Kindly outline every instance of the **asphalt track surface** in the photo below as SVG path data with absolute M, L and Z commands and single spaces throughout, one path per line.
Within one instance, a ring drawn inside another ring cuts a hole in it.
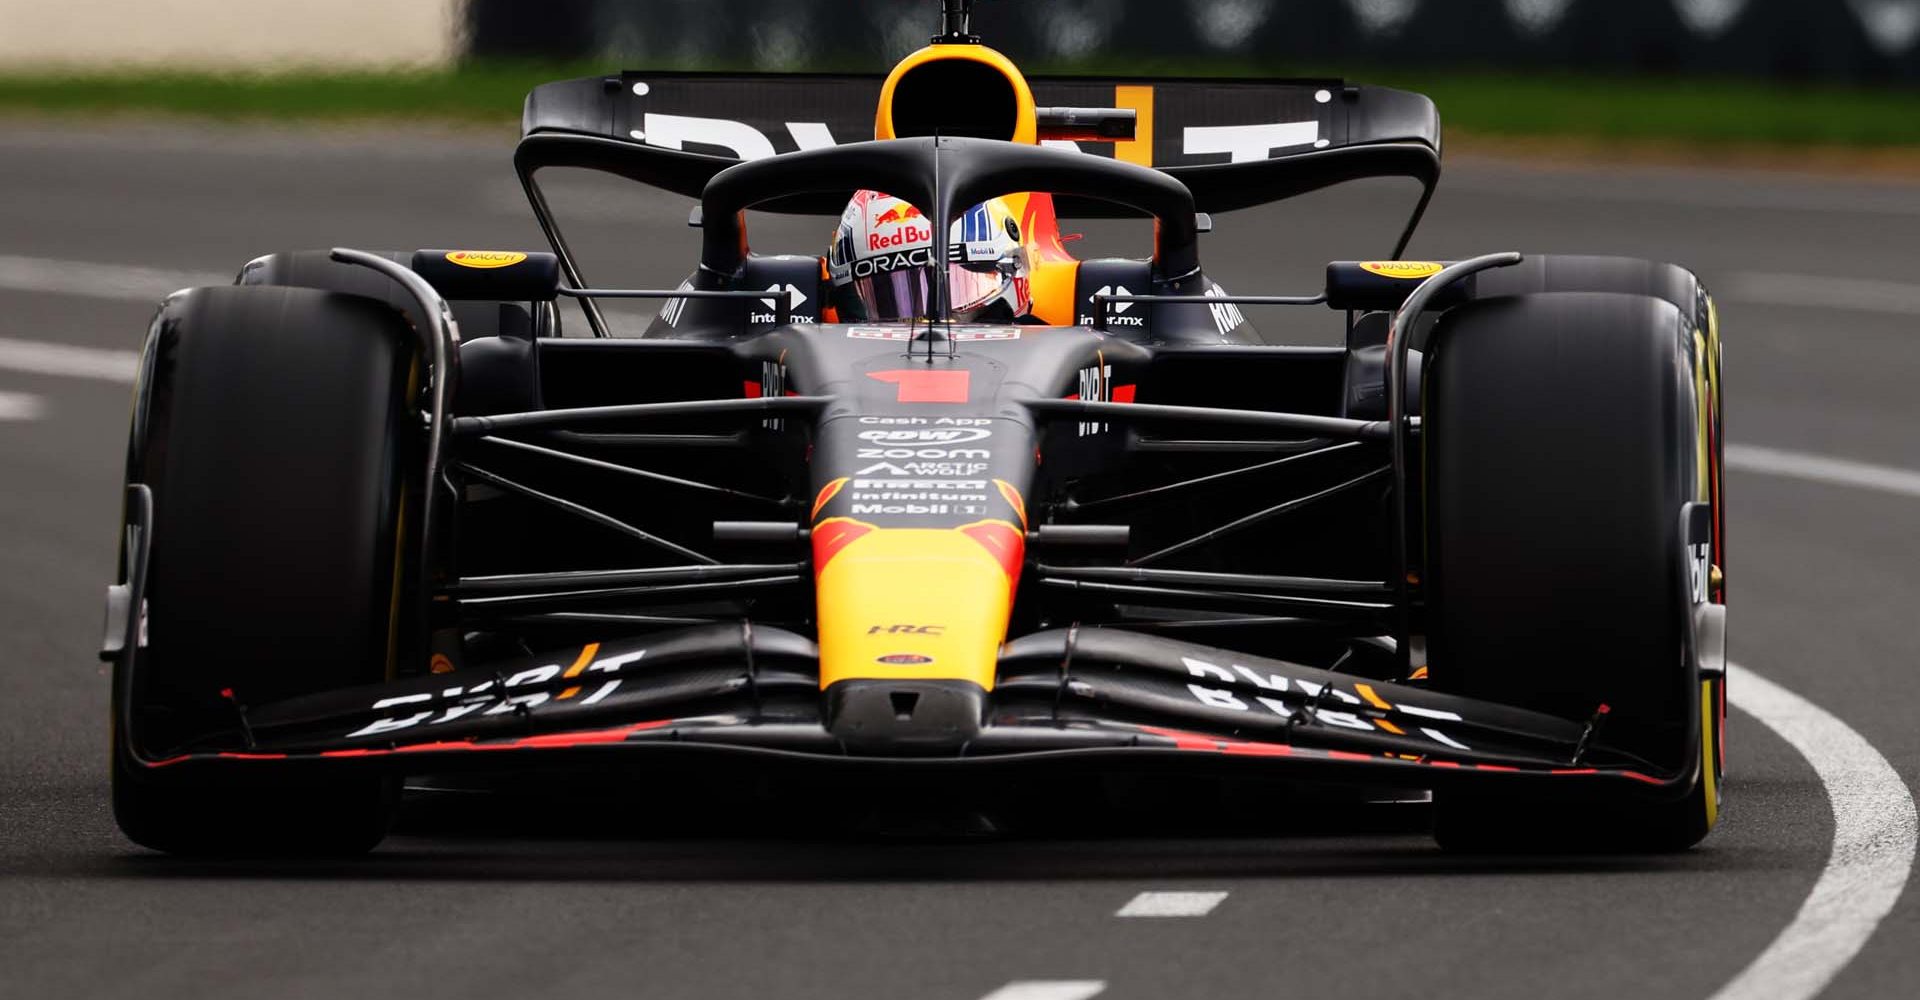
M 508 168 L 509 138 L 122 127 L 0 126 L 0 802 L 0 997 L 539 996 L 842 998 L 1614 997 L 1669 998 L 1910 995 L 1920 967 L 1920 898 L 1897 862 L 1825 879 L 1839 815 L 1893 822 L 1848 850 L 1899 854 L 1898 786 L 1849 791 L 1845 761 L 1820 772 L 1773 728 L 1736 709 L 1723 825 L 1699 850 L 1664 858 L 1458 858 L 1430 846 L 1420 804 L 1338 809 L 1311 800 L 1272 807 L 1269 827 L 1216 835 L 1172 805 L 1126 829 L 1085 828 L 1043 837 L 949 836 L 922 826 L 818 833 L 744 815 L 690 825 L 649 787 L 593 787 L 575 809 L 518 797 L 411 809 L 401 832 L 364 861 L 300 864 L 178 862 L 131 847 L 111 823 L 105 773 L 107 674 L 95 660 L 101 590 L 110 576 L 128 393 L 107 355 L 34 353 L 19 344 L 133 351 L 150 311 L 136 267 L 224 275 L 258 252 L 293 247 L 538 246 Z M 1748 670 L 1828 712 L 1913 788 L 1920 776 L 1914 626 L 1920 559 L 1920 487 L 1915 389 L 1920 366 L 1920 186 L 1652 170 L 1551 170 L 1471 162 L 1456 165 L 1414 251 L 1438 259 L 1494 250 L 1619 253 L 1683 261 L 1723 292 L 1730 440 L 1755 450 L 1730 481 L 1733 654 Z M 1372 194 L 1220 219 L 1202 254 L 1233 290 L 1251 293 L 1314 288 L 1316 261 L 1384 253 L 1385 202 Z M 600 283 L 669 283 L 687 270 L 697 245 L 679 200 L 632 194 L 581 230 Z M 1819 886 L 1838 913 L 1789 954 L 1769 949 Z M 785 220 L 757 228 L 757 248 L 818 251 L 825 223 Z M 1846 907 L 1875 893 L 1896 900 L 1880 922 Z M 1763 952 L 1778 961 L 1735 982 Z

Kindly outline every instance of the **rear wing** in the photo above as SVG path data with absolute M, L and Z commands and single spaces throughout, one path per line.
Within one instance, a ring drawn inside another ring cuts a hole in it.
M 1404 247 L 1425 208 L 1440 175 L 1441 127 L 1434 103 L 1423 95 L 1384 88 L 1347 85 L 1338 80 L 1140 79 L 1029 78 L 1037 106 L 1129 109 L 1135 113 L 1132 139 L 1045 142 L 1160 169 L 1187 184 L 1202 212 L 1227 211 L 1280 200 L 1350 180 L 1375 177 L 1411 177 L 1424 191 L 1399 246 Z M 515 160 L 524 176 L 546 165 L 601 169 L 696 199 L 711 176 L 739 161 L 870 139 L 883 78 L 873 75 L 672 73 L 628 71 L 621 74 L 554 82 L 534 88 L 525 101 L 522 144 Z M 846 199 L 817 197 L 764 206 L 771 210 L 838 216 Z M 1064 215 L 1109 216 L 1115 207 L 1099 202 L 1061 199 Z

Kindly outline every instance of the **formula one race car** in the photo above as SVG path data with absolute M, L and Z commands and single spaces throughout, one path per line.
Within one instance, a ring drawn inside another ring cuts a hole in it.
M 136 843 L 174 852 L 338 852 L 370 848 L 388 827 L 401 775 L 618 766 L 654 773 L 827 774 L 844 781 L 967 773 L 1032 784 L 1139 772 L 1432 789 L 1437 838 L 1448 848 L 1668 850 L 1697 843 L 1716 821 L 1725 692 L 1719 342 L 1713 305 L 1694 275 L 1671 265 L 1612 258 L 1497 254 L 1459 262 L 1334 262 L 1314 295 L 1232 296 L 1206 275 L 1197 246 L 1210 216 L 1366 177 L 1413 177 L 1429 197 L 1439 177 L 1439 118 L 1421 95 L 1333 82 L 1032 80 L 969 32 L 968 2 L 947 0 L 942 34 L 881 78 L 637 73 L 545 84 L 530 94 L 515 163 L 552 251 L 282 252 L 247 263 L 234 286 L 190 289 L 165 300 L 147 336 L 131 426 L 120 582 L 108 591 L 115 816 Z M 589 168 L 699 199 L 700 261 L 678 289 L 594 288 L 556 226 L 537 176 L 550 167 Z M 1151 216 L 1152 258 L 1074 260 L 1062 247 L 1056 216 Z M 746 208 L 839 218 L 828 253 L 767 256 L 748 251 Z M 1344 347 L 1267 347 L 1240 309 L 1345 324 Z M 617 330 L 605 302 L 652 298 L 663 304 L 646 330 Z M 579 304 L 592 336 L 561 336 L 561 300 Z

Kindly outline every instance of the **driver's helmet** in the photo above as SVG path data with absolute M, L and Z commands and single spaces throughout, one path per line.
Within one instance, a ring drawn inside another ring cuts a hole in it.
M 908 320 L 929 316 L 937 293 L 931 226 L 919 208 L 886 194 L 865 190 L 857 192 L 841 216 L 827 260 L 836 309 L 841 322 L 882 322 Z M 1003 200 L 993 199 L 969 208 L 950 228 L 947 279 L 954 318 L 967 322 L 1014 322 L 1029 314 L 1031 307 L 1028 261 L 1018 221 Z

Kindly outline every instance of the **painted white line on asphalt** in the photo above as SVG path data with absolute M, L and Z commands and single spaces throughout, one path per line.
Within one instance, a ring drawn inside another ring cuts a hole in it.
M 1730 664 L 1727 689 L 1732 703 L 1776 732 L 1810 763 L 1825 789 L 1836 826 L 1828 862 L 1794 919 L 1754 961 L 1715 994 L 1710 1000 L 1811 1000 L 1854 958 L 1898 901 L 1911 872 L 1920 825 L 1913 797 L 1891 764 L 1854 729 L 1811 702 L 1745 668 Z
M 46 411 L 45 401 L 41 396 L 20 392 L 0 391 L 0 421 L 33 421 L 42 417 Z
M 0 255 L 0 290 L 36 292 L 156 303 L 170 293 L 188 287 L 232 284 L 233 274 L 226 274 L 20 256 Z
M 137 351 L 91 348 L 74 345 L 0 338 L 0 370 L 124 383 L 133 383 L 138 370 L 140 357 Z
M 1910 497 L 1920 498 L 1920 472 L 1899 468 L 1756 446 L 1727 444 L 1723 453 L 1727 469 L 1798 479 L 1825 484 L 1872 490 Z
M 1029 980 L 1012 982 L 985 996 L 982 1000 L 1088 1000 L 1104 991 L 1106 985 L 1105 981 L 1089 980 Z
M 1757 272 L 1738 272 L 1713 285 L 1715 297 L 1726 301 L 1769 305 L 1874 312 L 1901 315 L 1920 315 L 1920 284 L 1867 279 Z
M 1147 891 L 1138 894 L 1115 913 L 1116 917 L 1199 917 L 1208 915 L 1230 894 L 1225 891 Z

